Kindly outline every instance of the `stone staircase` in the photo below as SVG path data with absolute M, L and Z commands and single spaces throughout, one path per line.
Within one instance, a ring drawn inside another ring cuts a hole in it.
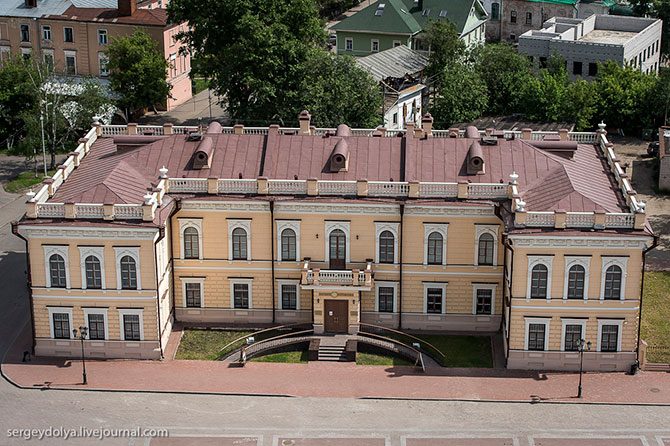
M 338 335 L 334 336 L 325 336 L 320 338 L 320 341 L 318 353 L 318 361 L 344 362 L 347 361 L 345 352 L 346 348 L 346 343 L 349 336 L 343 335 Z

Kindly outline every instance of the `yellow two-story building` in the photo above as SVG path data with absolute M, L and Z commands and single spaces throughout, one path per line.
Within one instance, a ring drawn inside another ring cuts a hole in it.
M 308 112 L 300 114 L 300 128 L 225 128 L 214 122 L 206 128 L 95 125 L 55 175 L 28 198 L 26 216 L 15 225 L 15 233 L 26 240 L 29 255 L 31 300 L 36 355 L 71 355 L 79 351 L 71 329 L 88 326 L 87 354 L 93 357 L 161 358 L 175 320 L 187 325 L 243 326 L 254 327 L 296 323 L 312 324 L 315 333 L 356 333 L 364 323 L 411 331 L 502 333 L 509 368 L 566 369 L 576 368 L 580 340 L 592 341 L 592 352 L 584 358 L 587 370 L 624 370 L 636 362 L 644 254 L 654 246 L 654 237 L 646 222 L 643 203 L 639 202 L 602 129 L 592 133 L 493 132 L 468 128 L 465 132 L 432 130 L 432 117 L 425 115 L 421 127 L 398 131 L 313 128 Z

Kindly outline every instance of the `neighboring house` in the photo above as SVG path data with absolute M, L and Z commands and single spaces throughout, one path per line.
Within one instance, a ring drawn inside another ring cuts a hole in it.
M 384 97 L 383 113 L 385 129 L 403 129 L 408 122 L 419 123 L 421 119 L 423 98 L 427 88 L 423 83 L 423 72 L 428 63 L 428 58 L 422 54 L 402 45 L 356 59 L 358 65 L 370 73 L 373 78 L 380 84 Z
M 485 27 L 487 16 L 480 0 L 380 0 L 338 23 L 331 28 L 337 35 L 336 49 L 338 54 L 349 54 L 355 56 L 363 56 L 398 46 L 403 44 L 415 50 L 429 51 L 427 45 L 421 39 L 422 32 L 429 22 L 435 20 L 448 20 L 453 24 L 460 36 L 468 46 L 484 43 Z
M 299 129 L 223 127 L 217 123 L 187 137 L 196 127 L 95 126 L 61 167 L 26 203 L 26 214 L 12 229 L 27 241 L 30 303 L 36 355 L 79 356 L 80 342 L 72 337 L 72 328 L 87 325 L 92 338 L 84 351 L 92 357 L 161 358 L 174 320 L 186 325 L 248 326 L 306 323 L 317 333 L 358 333 L 361 322 L 416 331 L 501 333 L 508 367 L 546 370 L 579 368 L 578 341 L 591 341 L 593 350 L 583 358 L 586 370 L 627 370 L 636 362 L 644 256 L 656 243 L 643 210 L 602 129 L 591 133 L 518 131 L 483 136 L 477 129 L 434 131 L 430 116 L 423 116 L 421 129 L 409 123 L 405 132 L 360 131 L 341 125 L 336 129 L 314 129 L 308 112 L 302 112 Z
M 0 62 L 13 55 L 21 54 L 25 57 L 35 57 L 52 66 L 56 72 L 74 76 L 95 76 L 104 81 L 110 75 L 104 50 L 113 38 L 132 34 L 137 28 L 145 31 L 158 43 L 158 47 L 170 64 L 166 79 L 172 84 L 171 97 L 166 99 L 163 106 L 169 110 L 191 98 L 190 65 L 190 55 L 179 53 L 180 43 L 175 38 L 176 34 L 186 28 L 187 24 L 175 25 L 168 23 L 166 9 L 149 9 L 152 3 L 146 3 L 144 8 L 138 8 L 136 0 L 105 0 L 61 0 L 57 1 L 43 0 L 9 0 L 0 5 Z
M 486 29 L 486 40 L 491 41 L 506 41 L 515 42 L 519 36 L 529 30 L 540 29 L 545 21 L 552 17 L 561 17 L 578 18 L 587 17 L 594 14 L 608 14 L 611 6 L 615 4 L 614 0 L 483 0 L 484 7 L 489 15 L 489 22 Z
M 596 76 L 599 62 L 614 61 L 620 65 L 631 66 L 644 73 L 657 73 L 659 68 L 662 21 L 657 19 L 608 15 L 593 15 L 586 19 L 570 19 L 554 17 L 546 22 L 540 31 L 528 31 L 520 36 L 518 48 L 519 52 L 528 56 L 538 66 L 544 66 L 551 55 L 556 54 L 566 60 L 568 74 L 572 77 L 592 78 Z

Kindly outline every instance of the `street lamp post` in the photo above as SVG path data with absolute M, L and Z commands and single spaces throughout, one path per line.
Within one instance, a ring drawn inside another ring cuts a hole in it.
M 590 351 L 592 343 L 589 340 L 587 343 L 584 339 L 580 339 L 577 346 L 578 351 L 580 355 L 579 383 L 578 386 L 578 393 L 577 397 L 582 399 L 582 385 L 583 363 L 583 359 L 584 351 Z
M 47 177 L 46 152 L 45 147 L 44 122 L 44 114 L 41 108 L 40 109 L 40 115 L 41 135 L 42 149 L 43 155 L 43 159 L 44 177 Z
M 88 328 L 84 326 L 80 326 L 78 331 L 77 329 L 73 329 L 73 334 L 75 339 L 79 339 L 81 342 L 81 348 L 82 370 L 83 384 L 87 384 L 87 377 L 85 364 L 84 343 L 85 338 L 86 340 Z

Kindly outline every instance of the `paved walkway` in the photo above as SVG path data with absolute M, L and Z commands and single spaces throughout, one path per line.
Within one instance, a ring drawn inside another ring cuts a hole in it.
M 219 104 L 219 97 L 208 90 L 203 90 L 186 102 L 169 112 L 162 112 L 155 114 L 151 112 L 139 119 L 139 124 L 156 125 L 161 125 L 165 123 L 171 123 L 177 125 L 197 125 L 201 122 L 207 125 L 210 121 L 215 120 L 224 124 L 229 124 L 229 115 Z

